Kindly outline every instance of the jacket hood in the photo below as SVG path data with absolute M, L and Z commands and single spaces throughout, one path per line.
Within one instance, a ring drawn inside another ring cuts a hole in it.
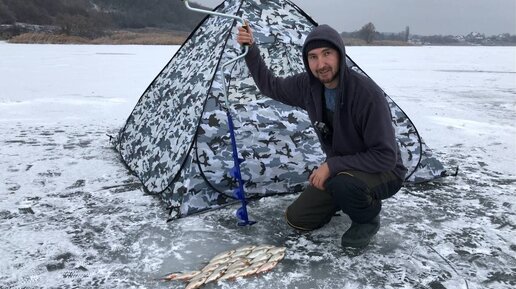
M 303 61 L 305 68 L 308 73 L 310 77 L 310 82 L 318 81 L 312 73 L 309 67 L 308 63 L 307 54 L 308 56 L 307 46 L 310 42 L 318 40 L 323 40 L 327 41 L 331 43 L 338 48 L 340 55 L 339 78 L 339 87 L 341 87 L 344 82 L 345 78 L 348 73 L 348 68 L 346 64 L 346 56 L 345 47 L 342 38 L 336 30 L 325 24 L 316 27 L 309 33 L 304 43 L 302 53 L 303 51 Z

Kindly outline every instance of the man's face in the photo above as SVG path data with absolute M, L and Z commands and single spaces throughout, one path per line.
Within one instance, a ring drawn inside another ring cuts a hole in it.
M 339 72 L 340 57 L 338 51 L 332 48 L 327 47 L 323 47 L 310 50 L 307 55 L 308 63 L 310 69 L 313 75 L 318 79 L 328 88 L 336 88 L 338 84 L 339 80 L 338 76 Z

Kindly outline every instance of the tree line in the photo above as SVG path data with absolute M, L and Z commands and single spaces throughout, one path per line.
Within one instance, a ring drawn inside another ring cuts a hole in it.
M 410 29 L 408 25 L 404 30 L 398 33 L 382 33 L 377 31 L 375 26 L 371 21 L 360 28 L 361 29 L 351 32 L 342 32 L 341 35 L 344 38 L 355 38 L 364 40 L 365 42 L 369 44 L 375 41 L 389 40 L 394 41 L 408 42 L 410 35 Z
M 110 31 L 116 29 L 144 28 L 148 27 L 182 31 L 187 32 L 192 30 L 198 22 L 202 19 L 203 15 L 186 9 L 182 1 L 172 0 L 0 0 L 0 38 L 8 38 L 26 32 L 32 32 L 33 28 L 18 24 L 23 23 L 42 26 L 37 28 L 45 31 L 89 38 L 95 38 L 103 36 Z M 465 36 L 437 35 L 427 36 L 411 35 L 409 25 L 404 30 L 396 33 L 382 33 L 377 31 L 373 23 L 369 22 L 356 31 L 340 33 L 343 38 L 352 38 L 361 39 L 369 44 L 375 41 L 394 41 L 419 44 L 458 45 L 465 44 L 491 45 L 506 44 L 512 45 L 516 43 L 516 35 L 503 34 L 489 37 L 478 33 L 471 33 Z
M 432 35 L 428 36 L 414 35 L 410 35 L 410 27 L 406 26 L 405 30 L 395 33 L 382 33 L 377 31 L 373 23 L 369 22 L 361 27 L 360 29 L 352 32 L 342 32 L 341 35 L 344 38 L 355 38 L 360 39 L 369 44 L 375 41 L 381 41 L 386 40 L 404 42 L 410 42 L 414 44 L 445 45 L 512 45 L 516 44 L 516 35 L 511 35 L 508 33 L 501 34 L 499 35 L 487 36 L 485 34 L 472 32 L 466 35 L 457 36 L 451 35 Z
M 160 0 L 34 0 L 0 0 L 0 24 L 28 23 L 38 25 L 57 26 L 63 34 L 93 38 L 101 36 L 110 29 L 117 29 L 153 27 L 185 31 L 191 31 L 202 18 L 201 14 L 187 10 L 181 1 Z

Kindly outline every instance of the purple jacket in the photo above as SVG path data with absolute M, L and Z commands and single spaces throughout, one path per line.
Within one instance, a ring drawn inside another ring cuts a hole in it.
M 251 46 L 245 60 L 257 86 L 264 95 L 289 105 L 299 107 L 306 110 L 313 125 L 316 121 L 323 122 L 324 101 L 323 100 L 324 86 L 310 71 L 307 61 L 305 47 L 311 41 L 319 39 L 330 41 L 340 50 L 340 68 L 339 85 L 337 89 L 336 107 L 333 118 L 333 137 L 329 140 L 325 138 L 316 130 L 323 149 L 327 157 L 326 161 L 333 177 L 340 172 L 351 170 L 356 170 L 371 173 L 377 173 L 391 171 L 403 180 L 407 170 L 403 165 L 392 124 L 390 110 L 383 91 L 369 78 L 348 68 L 345 58 L 345 48 L 341 37 L 335 30 L 326 25 L 319 25 L 308 35 L 303 48 L 303 59 L 307 72 L 284 78 L 274 76 L 264 62 L 256 45 Z

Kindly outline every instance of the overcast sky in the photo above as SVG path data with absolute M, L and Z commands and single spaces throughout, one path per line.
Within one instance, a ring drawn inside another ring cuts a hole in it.
M 321 24 L 325 23 L 330 25 L 340 32 L 345 31 L 349 32 L 360 29 L 365 23 L 372 22 L 378 32 L 399 32 L 404 30 L 406 26 L 410 26 L 410 32 L 414 34 L 427 35 L 441 34 L 446 35 L 463 35 L 473 32 L 479 32 L 488 35 L 494 35 L 502 33 L 516 34 L 516 0 L 291 0 L 307 13 L 316 21 Z M 214 7 L 223 0 L 194 0 L 196 2 L 209 7 Z

